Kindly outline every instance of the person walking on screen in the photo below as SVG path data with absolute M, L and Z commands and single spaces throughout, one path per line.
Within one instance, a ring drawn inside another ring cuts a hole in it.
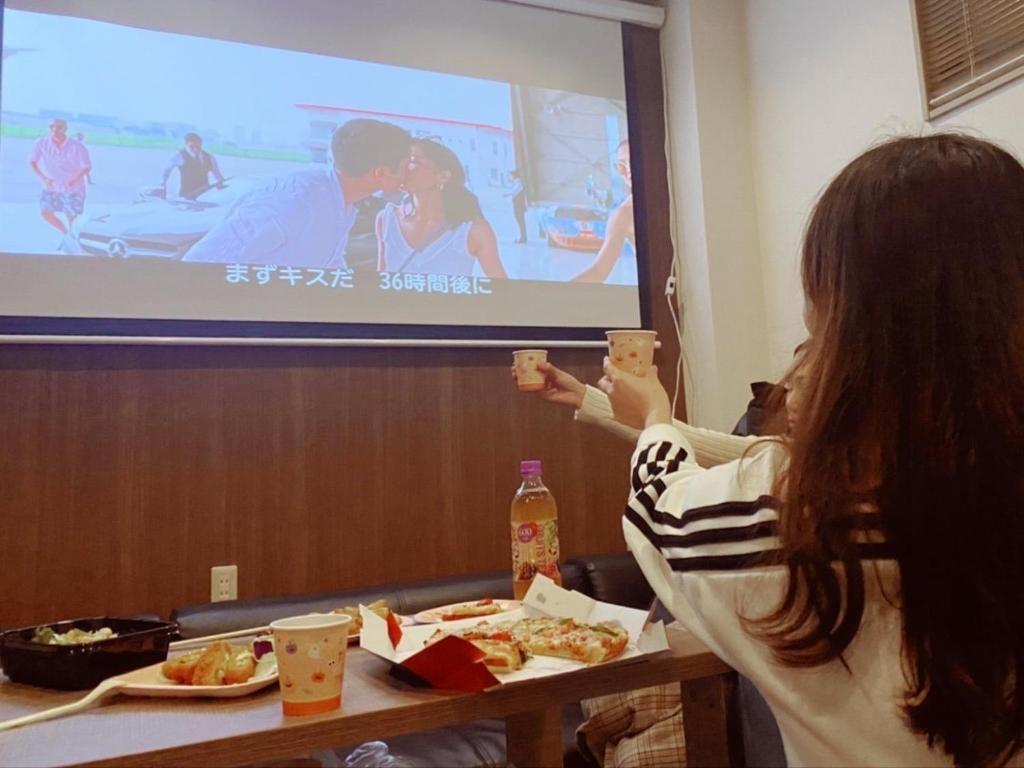
M 185 254 L 183 261 L 288 266 L 346 268 L 345 254 L 349 233 L 357 217 L 356 203 L 378 192 L 390 193 L 399 190 L 409 161 L 411 139 L 406 131 L 392 124 L 358 117 L 336 128 L 332 138 L 333 165 L 317 165 L 273 177 L 240 197 L 225 217 Z
M 78 250 L 69 240 L 75 219 L 83 213 L 86 189 L 84 180 L 91 170 L 91 162 L 88 151 L 83 144 L 67 135 L 67 122 L 61 118 L 55 118 L 49 125 L 50 134 L 37 140 L 29 160 L 29 165 L 34 174 L 39 177 L 43 187 L 39 202 L 42 218 L 62 235 L 59 251 Z M 57 213 L 63 213 L 67 220 L 66 224 L 58 217 Z
M 527 242 L 527 233 L 525 217 L 526 207 L 526 198 L 524 186 L 522 182 L 521 175 L 518 170 L 513 170 L 509 172 L 509 177 L 513 182 L 512 187 L 503 194 L 511 198 L 514 214 L 520 233 L 516 243 L 523 244 Z
M 179 184 L 178 197 L 192 199 L 210 184 L 209 177 L 213 176 L 217 183 L 224 181 L 224 177 L 219 168 L 216 158 L 204 149 L 202 137 L 195 133 L 187 133 L 184 138 L 185 146 L 173 155 L 163 172 L 162 185 L 166 191 L 168 179 L 176 169 L 179 175 Z

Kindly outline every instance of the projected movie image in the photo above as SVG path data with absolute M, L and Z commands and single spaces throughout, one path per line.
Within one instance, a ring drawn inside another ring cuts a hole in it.
M 452 305 L 457 297 L 490 297 L 500 312 L 477 308 L 469 313 L 502 325 L 547 325 L 551 318 L 522 315 L 526 283 L 546 298 L 585 284 L 632 287 L 621 320 L 636 322 L 637 270 L 625 104 L 614 99 L 133 27 L 8 8 L 4 14 L 0 128 L 0 246 L 6 271 L 17 258 L 19 274 L 51 286 L 93 267 L 116 292 L 136 290 L 148 273 L 169 288 L 155 304 L 133 296 L 112 299 L 92 316 L 221 319 L 309 319 L 333 322 L 459 322 L 465 311 Z M 443 296 L 448 306 L 428 316 L 387 310 L 399 296 Z M 187 288 L 189 295 L 178 303 L 170 293 Z M 20 303 L 0 313 L 21 314 Z M 582 316 L 566 324 L 587 325 Z

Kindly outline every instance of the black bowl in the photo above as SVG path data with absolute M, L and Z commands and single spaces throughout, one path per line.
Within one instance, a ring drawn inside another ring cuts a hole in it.
M 0 666 L 7 677 L 14 682 L 62 690 L 79 690 L 92 688 L 105 679 L 118 674 L 164 661 L 167 656 L 169 643 L 177 630 L 177 624 L 144 619 L 98 617 L 85 618 L 10 630 L 0 634 Z M 34 631 L 47 625 L 59 634 L 74 628 L 91 631 L 109 626 L 118 636 L 94 643 L 64 646 L 33 642 Z

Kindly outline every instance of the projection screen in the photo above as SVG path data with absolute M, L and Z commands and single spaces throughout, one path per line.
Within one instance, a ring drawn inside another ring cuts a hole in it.
M 143 335 L 504 338 L 597 338 L 600 329 L 641 325 L 643 257 L 635 242 L 620 24 L 487 0 L 5 0 L 2 17 L 3 58 L 0 88 L 0 332 Z

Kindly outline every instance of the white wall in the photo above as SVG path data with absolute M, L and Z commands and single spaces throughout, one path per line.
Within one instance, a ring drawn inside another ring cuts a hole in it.
M 766 316 L 760 263 L 750 117 L 747 98 L 749 65 L 746 55 L 744 9 L 740 2 L 668 0 L 662 38 L 666 84 L 666 110 L 677 252 L 681 266 L 680 297 L 683 321 L 688 419 L 694 423 L 727 430 L 733 426 L 750 396 L 749 381 L 765 378 L 769 365 L 767 347 L 762 332 Z
M 746 148 L 737 146 L 737 155 L 752 158 L 749 174 L 755 189 L 756 246 L 743 255 L 751 272 L 761 275 L 762 324 L 747 328 L 744 343 L 730 344 L 714 336 L 716 367 L 703 372 L 694 365 L 690 373 L 698 382 L 694 390 L 721 392 L 720 403 L 694 409 L 695 422 L 721 427 L 743 410 L 740 375 L 749 379 L 774 377 L 788 364 L 793 347 L 803 338 L 802 297 L 797 268 L 802 230 L 816 195 L 842 166 L 881 137 L 954 128 L 971 131 L 997 141 L 1024 158 L 1024 81 L 1016 81 L 928 125 L 923 120 L 912 21 L 911 0 L 670 0 L 662 42 L 666 52 L 666 83 L 673 159 L 697 155 L 689 164 L 675 163 L 673 183 L 680 231 L 686 221 L 701 220 L 710 224 L 705 252 L 689 247 L 698 236 L 679 233 L 680 257 L 683 264 L 701 263 L 710 276 L 707 285 L 684 286 L 682 296 L 691 314 L 701 313 L 705 319 L 692 321 L 696 333 L 702 322 L 714 324 L 732 303 L 757 304 L 749 285 L 736 286 L 734 276 L 717 274 L 720 262 L 738 269 L 739 256 L 713 237 L 715 222 L 723 227 L 722 205 L 739 217 L 747 207 L 734 208 L 714 193 L 716 173 L 736 178 L 735 168 L 720 169 L 717 156 L 702 145 L 707 132 L 735 134 L 736 115 L 746 114 Z M 721 68 L 731 73 L 738 59 L 745 61 L 746 77 L 734 78 L 732 90 L 717 89 L 698 73 Z M 738 360 L 755 344 L 765 345 L 764 368 L 753 373 Z M 693 166 L 703 167 L 703 198 L 679 193 L 694 186 Z M 733 26 L 742 18 L 742 32 L 729 40 L 716 30 Z M 717 100 L 730 102 L 732 115 L 720 106 L 711 111 L 705 106 Z M 703 300 L 689 294 L 707 289 L 711 295 Z M 677 114 L 684 109 L 696 109 L 696 115 Z M 701 38 L 717 40 L 718 45 L 703 44 Z M 694 349 L 708 342 L 697 339 Z
M 923 121 L 910 0 L 746 0 L 748 40 L 751 68 L 754 153 L 770 351 L 775 364 L 784 362 L 803 332 L 798 303 L 799 283 L 796 277 L 796 259 L 803 225 L 816 194 L 843 165 L 882 136 L 955 128 L 970 130 L 997 141 L 1024 157 L 1024 82 L 1018 81 L 928 125 Z

